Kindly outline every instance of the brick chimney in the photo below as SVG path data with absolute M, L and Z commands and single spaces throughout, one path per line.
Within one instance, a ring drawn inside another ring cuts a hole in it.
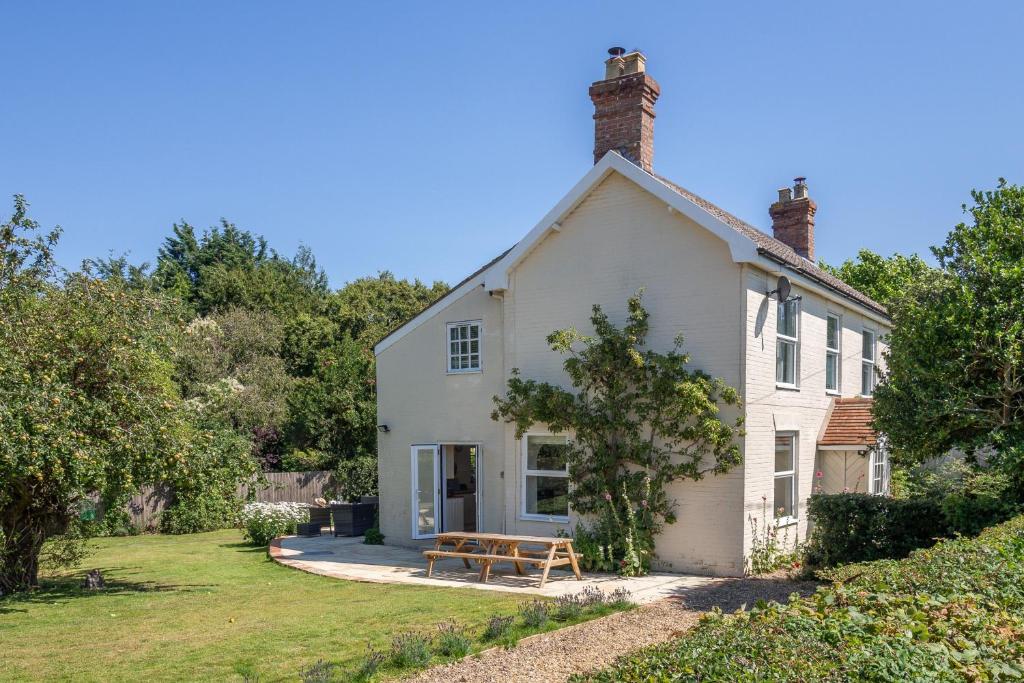
M 778 201 L 771 205 L 769 212 L 772 219 L 773 234 L 775 238 L 791 247 L 800 255 L 814 262 L 814 218 L 816 211 L 816 203 L 809 197 L 805 177 L 797 177 L 793 188 L 782 188 L 778 190 Z
M 654 105 L 660 94 L 660 88 L 656 81 L 645 72 L 645 56 L 636 50 L 627 54 L 623 48 L 612 48 L 608 51 L 611 56 L 606 62 L 605 79 L 592 84 L 589 93 L 595 107 L 595 136 L 594 159 L 595 165 L 609 150 L 615 150 L 648 172 L 652 172 L 654 147 L 653 143 Z

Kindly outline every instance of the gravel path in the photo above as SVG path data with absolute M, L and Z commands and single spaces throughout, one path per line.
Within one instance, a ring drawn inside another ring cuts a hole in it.
M 608 667 L 618 657 L 634 650 L 678 636 L 693 626 L 702 613 L 716 606 L 729 613 L 744 605 L 752 606 L 757 599 L 784 601 L 793 591 L 808 595 L 817 587 L 815 582 L 790 580 L 784 577 L 725 579 L 628 611 L 526 639 L 512 649 L 494 649 L 457 662 L 428 669 L 411 680 L 423 682 L 458 682 L 527 681 L 531 683 L 564 682 L 571 674 Z

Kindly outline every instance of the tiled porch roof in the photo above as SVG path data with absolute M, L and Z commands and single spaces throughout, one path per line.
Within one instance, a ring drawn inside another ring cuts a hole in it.
M 828 417 L 828 423 L 818 443 L 819 446 L 843 446 L 847 445 L 874 446 L 877 442 L 877 435 L 871 425 L 872 417 L 873 398 L 836 398 Z

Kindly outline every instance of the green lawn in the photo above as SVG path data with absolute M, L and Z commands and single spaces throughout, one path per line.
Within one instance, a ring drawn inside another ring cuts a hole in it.
M 47 578 L 42 589 L 28 596 L 0 598 L 0 680 L 146 681 L 171 680 L 298 680 L 298 670 L 321 658 L 347 666 L 362 658 L 368 643 L 385 648 L 395 633 L 408 630 L 432 631 L 436 623 L 450 617 L 477 628 L 493 613 L 514 613 L 521 597 L 497 592 L 348 582 L 316 576 L 281 566 L 268 559 L 265 549 L 242 545 L 240 531 L 228 530 L 187 536 L 146 536 L 98 539 L 79 572 Z M 96 594 L 79 589 L 85 569 L 101 568 L 109 588 Z

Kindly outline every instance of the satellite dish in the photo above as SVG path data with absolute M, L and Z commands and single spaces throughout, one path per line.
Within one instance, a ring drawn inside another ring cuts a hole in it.
M 777 288 L 773 291 L 778 295 L 778 299 L 780 302 L 784 302 L 789 299 L 791 292 L 791 284 L 789 280 L 786 276 L 779 276 L 777 283 Z

